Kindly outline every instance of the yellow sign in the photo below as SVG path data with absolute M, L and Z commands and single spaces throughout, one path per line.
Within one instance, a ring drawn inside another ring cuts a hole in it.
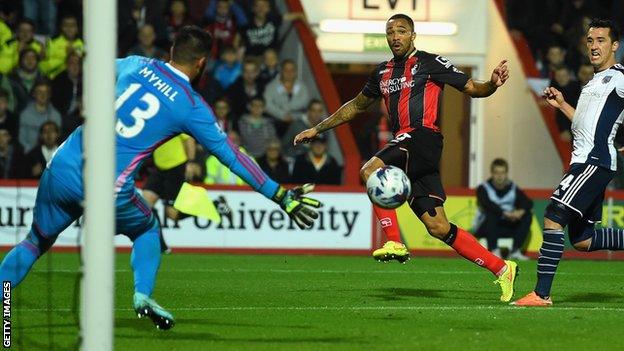
M 429 235 L 421 221 L 415 215 L 407 204 L 405 204 L 399 208 L 397 213 L 403 238 L 406 244 L 410 249 L 437 250 L 452 250 L 445 243 Z M 472 196 L 451 196 L 447 198 L 444 206 L 447 217 L 450 222 L 466 230 L 473 232 L 473 225 L 477 210 L 476 197 Z M 529 236 L 527 250 L 530 251 L 538 251 L 542 242 L 542 233 L 540 226 L 534 215 L 532 222 Z M 624 207 L 622 216 L 624 219 Z

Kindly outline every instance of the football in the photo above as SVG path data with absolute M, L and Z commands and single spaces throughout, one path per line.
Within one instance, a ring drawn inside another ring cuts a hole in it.
M 411 187 L 409 179 L 405 173 L 400 168 L 393 166 L 385 166 L 378 169 L 370 175 L 366 183 L 368 196 L 373 203 L 383 208 L 392 209 L 399 207 L 408 199 L 411 192 Z

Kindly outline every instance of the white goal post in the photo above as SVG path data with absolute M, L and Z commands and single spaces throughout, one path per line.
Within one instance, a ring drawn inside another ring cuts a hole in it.
M 86 55 L 84 61 L 84 100 L 86 120 L 84 134 L 85 167 L 84 172 L 85 200 L 85 222 L 82 255 L 83 255 L 83 276 L 81 288 L 81 350 L 98 350 L 113 350 L 114 292 L 114 240 L 115 222 L 114 199 L 114 172 L 115 158 L 114 125 L 115 65 L 117 38 L 117 0 L 84 0 L 84 34 Z

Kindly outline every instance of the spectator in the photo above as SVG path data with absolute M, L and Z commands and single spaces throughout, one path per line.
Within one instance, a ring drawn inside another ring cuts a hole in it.
M 43 73 L 52 79 L 65 69 L 65 64 L 67 56 L 70 52 L 75 52 L 79 55 L 82 56 L 84 49 L 84 42 L 78 37 L 79 31 L 77 19 L 74 15 L 69 14 L 64 16 L 61 22 L 61 30 L 60 35 L 48 42 L 46 53 L 46 57 L 40 64 L 40 68 Z
M 565 67 L 565 57 L 566 53 L 564 49 L 560 46 L 555 45 L 548 48 L 546 58 L 546 62 L 543 67 L 541 73 L 543 78 L 554 79 L 554 73 L 558 68 Z
M 205 17 L 207 9 L 214 0 L 187 0 L 187 4 L 188 14 L 189 21 L 197 25 L 206 24 L 206 19 Z
M 166 29 L 168 42 L 169 46 L 171 45 L 179 28 L 183 27 L 183 26 L 192 24 L 187 16 L 187 8 L 185 0 L 172 0 L 169 6 L 169 10 L 167 16 L 167 20 Z
M 0 179 L 6 179 L 19 178 L 21 175 L 19 163 L 23 160 L 23 151 L 19 143 L 13 143 L 11 135 L 7 129 L 0 128 Z
M 593 66 L 590 64 L 582 64 L 579 68 L 577 74 L 577 79 L 581 87 L 585 86 L 589 81 L 593 78 L 594 72 Z
M 39 34 L 50 36 L 54 33 L 56 29 L 57 11 L 56 0 L 23 0 L 23 13 L 24 17 L 30 20 L 35 24 Z
M 282 148 L 284 156 L 293 159 L 307 151 L 305 147 L 293 145 L 294 137 L 303 130 L 310 128 L 318 124 L 326 116 L 323 103 L 317 99 L 312 99 L 308 105 L 307 111 L 303 118 L 297 119 L 290 125 L 282 139 Z M 329 130 L 324 133 L 327 139 L 328 151 L 329 154 L 334 157 L 339 165 L 343 165 L 343 159 L 339 144 L 335 135 L 334 130 Z
M 586 64 L 590 64 L 589 57 L 587 50 L 587 41 L 586 36 L 587 30 L 582 33 L 578 33 L 574 35 L 575 40 L 570 39 L 574 42 L 570 47 L 566 56 L 566 66 L 568 66 L 572 72 L 577 72 L 581 65 Z M 571 36 L 574 34 L 570 34 L 570 38 Z
M 339 185 L 341 182 L 341 174 L 342 170 L 333 157 L 327 153 L 327 144 L 325 135 L 320 135 L 310 142 L 310 151 L 297 157 L 295 161 L 292 177 L 293 183 L 303 183 L 330 184 Z
M 237 29 L 248 26 L 248 20 L 244 10 L 236 2 L 228 0 L 212 0 L 206 10 L 205 17 L 208 24 L 205 29 L 212 35 L 213 39 L 212 58 L 215 59 L 220 56 L 221 52 L 224 47 L 231 46 L 237 49 L 240 47 L 240 35 Z
M 15 107 L 13 111 L 18 115 L 24 109 L 30 100 L 30 93 L 36 81 L 44 79 L 38 68 L 39 58 L 36 52 L 32 48 L 27 48 L 21 51 L 18 67 L 8 76 L 11 89 L 15 98 Z
M 19 122 L 19 141 L 27 152 L 37 145 L 41 125 L 48 121 L 51 121 L 61 126 L 61 118 L 59 112 L 54 108 L 50 102 L 50 86 L 48 82 L 43 80 L 36 83 L 33 88 L 32 93 L 33 98 L 26 108 L 21 112 Z
M 22 8 L 22 1 L 0 1 L 0 22 L 4 22 L 8 28 L 12 29 L 16 27 L 18 21 L 21 17 L 20 15 Z M 7 37 L 11 38 L 12 36 Z
M 527 260 L 528 258 L 522 254 L 521 250 L 524 245 L 529 232 L 532 218 L 531 210 L 534 203 L 508 177 L 509 166 L 506 160 L 498 158 L 491 163 L 491 178 L 477 187 L 477 201 L 479 208 L 477 219 L 476 232 L 478 236 L 486 237 L 488 250 L 501 258 L 501 253 L 497 243 L 500 237 L 511 236 L 513 240 L 513 245 L 508 258 L 518 260 Z
M 139 28 L 137 37 L 139 42 L 133 47 L 129 50 L 128 55 L 137 55 L 161 60 L 166 61 L 168 56 L 167 52 L 154 44 L 156 39 L 156 34 L 154 28 L 151 24 L 145 24 Z
M 0 74 L 0 90 L 3 90 L 6 95 L 7 101 L 7 110 L 13 113 L 16 113 L 17 105 L 17 100 L 12 88 L 11 80 L 10 80 L 8 75 Z
M 3 129 L 9 132 L 13 140 L 17 140 L 18 130 L 18 119 L 16 115 L 8 110 L 9 101 L 8 100 L 8 94 L 6 90 L 0 88 L 0 129 Z
M 551 85 L 563 93 L 568 103 L 574 107 L 576 107 L 581 91 L 581 87 L 578 81 L 573 80 L 567 67 L 563 66 L 556 69 L 554 73 L 554 80 Z M 571 122 L 560 110 L 556 110 L 556 120 L 559 130 L 561 139 L 567 142 L 571 142 L 572 138 L 571 129 Z
M 229 88 L 226 93 L 230 101 L 235 101 L 238 103 L 233 106 L 234 112 L 238 115 L 248 112 L 247 107 L 252 98 L 259 96 L 263 96 L 265 86 L 258 81 L 259 73 L 259 67 L 255 60 L 245 59 L 242 65 L 242 74 Z
M 558 21 L 566 31 L 565 34 L 569 34 L 571 30 L 576 31 L 582 28 L 584 18 L 605 17 L 605 9 L 601 9 L 596 0 L 589 1 L 583 0 L 572 0 L 563 2 L 561 13 L 558 14 Z M 586 29 L 583 34 L 587 33 Z
M 6 74 L 11 72 L 18 64 L 19 60 L 19 53 L 26 48 L 32 48 L 40 57 L 43 53 L 43 45 L 34 39 L 34 23 L 27 19 L 23 19 L 19 23 L 15 38 L 8 40 L 5 45 L 1 46 L 0 53 L 0 73 Z
M 38 145 L 31 150 L 25 157 L 25 166 L 23 177 L 33 179 L 39 179 L 47 164 L 55 153 L 59 146 L 59 127 L 55 122 L 47 121 L 41 125 Z
M 53 105 L 63 117 L 72 113 L 78 106 L 79 97 L 82 95 L 82 61 L 81 56 L 74 52 L 72 52 L 67 56 L 66 65 L 66 69 L 53 79 L 51 83 L 52 94 L 51 101 Z
M 518 38 L 522 35 L 526 38 L 533 53 L 536 57 L 547 48 L 550 43 L 557 42 L 564 30 L 563 26 L 553 23 L 553 19 L 561 10 L 561 6 L 558 1 L 526 0 L 506 0 L 505 3 L 508 27 L 512 38 Z
M 221 58 L 215 66 L 214 71 L 214 76 L 224 90 L 226 90 L 240 77 L 242 69 L 241 63 L 238 61 L 237 57 L 236 52 L 233 47 L 229 46 L 224 48 L 221 54 Z
M 220 97 L 215 101 L 214 106 L 214 110 L 217 121 L 222 130 L 228 132 L 233 130 L 238 132 L 238 116 L 231 113 L 230 102 L 224 97 Z
M 257 159 L 258 165 L 273 179 L 277 182 L 282 184 L 291 182 L 289 171 L 289 165 L 281 153 L 281 144 L 279 139 L 273 139 L 268 144 L 266 148 L 266 152 L 264 155 Z
M 276 50 L 269 48 L 264 52 L 263 57 L 262 65 L 260 67 L 260 72 L 258 80 L 264 86 L 274 79 L 279 73 L 279 64 L 278 55 Z
M 252 17 L 247 27 L 242 30 L 243 43 L 246 49 L 245 52 L 246 56 L 260 57 L 267 48 L 278 49 L 278 39 L 279 31 L 282 21 L 290 21 L 298 19 L 306 20 L 302 13 L 287 13 L 281 16 L 271 13 L 271 3 L 267 0 L 255 0 L 252 9 Z
M 206 176 L 204 179 L 204 184 L 214 184 L 237 185 L 245 185 L 246 183 L 218 160 L 215 155 L 210 155 L 205 162 L 205 170 Z M 238 146 L 240 151 L 247 154 L 246 150 L 240 146 L 240 139 L 238 133 L 231 131 L 227 134 L 230 140 L 234 145 Z
M 297 79 L 297 67 L 294 61 L 287 59 L 282 62 L 280 75 L 268 84 L 264 93 L 264 97 L 266 104 L 266 110 L 275 120 L 275 124 L 278 135 L 281 137 L 292 122 L 302 114 L 309 102 L 309 96 L 307 88 L 304 84 Z
M 13 35 L 12 31 L 5 21 L 4 19 L 5 13 L 4 14 L 4 9 L 0 9 L 1 13 L 0 14 L 0 46 L 3 45 L 13 37 Z
M 67 139 L 67 138 L 76 128 L 84 123 L 84 119 L 82 101 L 82 97 L 78 95 L 77 99 L 76 106 L 73 111 L 68 114 L 62 116 L 61 131 L 61 142 Z
M 213 105 L 216 99 L 224 95 L 224 89 L 220 84 L 215 78 L 212 72 L 205 68 L 202 74 L 193 85 L 197 91 L 205 100 L 208 104 Z
M 166 17 L 162 15 L 166 12 L 167 0 L 152 0 L 148 1 L 142 0 L 117 0 L 118 4 L 118 46 L 120 55 L 125 56 L 128 51 L 136 44 L 138 29 L 148 23 L 152 24 L 156 32 L 156 45 L 162 47 L 168 47 L 170 43 L 167 41 L 166 22 Z
M 255 158 L 259 157 L 265 153 L 268 142 L 276 138 L 276 132 L 271 120 L 264 116 L 264 100 L 260 97 L 254 97 L 249 104 L 249 113 L 242 116 L 241 120 L 239 122 L 239 130 L 242 144 L 251 156 Z

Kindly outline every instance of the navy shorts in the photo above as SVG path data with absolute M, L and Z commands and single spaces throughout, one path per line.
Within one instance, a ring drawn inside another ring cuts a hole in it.
M 607 186 L 613 178 L 616 172 L 603 167 L 589 164 L 584 164 L 577 163 L 572 164 L 551 196 L 551 201 L 562 204 L 578 216 L 578 218 L 590 223 L 600 222 L 602 215 L 602 205 L 605 195 L 605 191 Z

